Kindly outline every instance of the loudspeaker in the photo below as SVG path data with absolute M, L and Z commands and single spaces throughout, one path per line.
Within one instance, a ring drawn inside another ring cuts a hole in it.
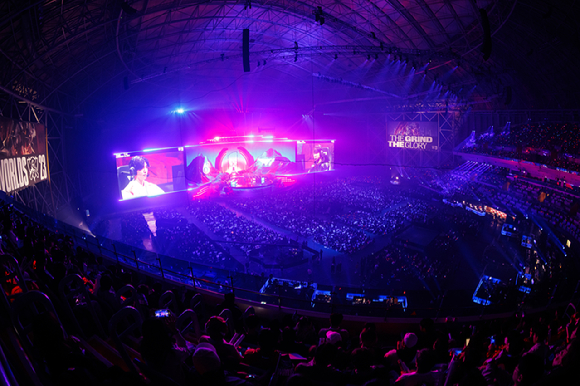
M 249 53 L 249 29 L 244 29 L 243 32 L 243 62 L 244 72 L 250 72 Z
M 483 41 L 482 48 L 483 58 L 485 62 L 490 57 L 492 48 L 491 34 L 488 16 L 486 9 L 479 9 L 481 17 L 481 21 L 483 30 Z

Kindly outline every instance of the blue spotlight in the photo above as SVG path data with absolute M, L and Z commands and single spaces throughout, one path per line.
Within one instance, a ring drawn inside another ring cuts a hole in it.
M 177 108 L 175 111 L 175 113 L 180 114 L 182 114 L 186 111 L 182 108 Z

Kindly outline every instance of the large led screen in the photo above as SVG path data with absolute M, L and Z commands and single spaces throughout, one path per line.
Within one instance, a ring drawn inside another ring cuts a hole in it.
M 408 149 L 422 151 L 438 151 L 438 131 L 436 122 L 398 121 L 387 121 L 387 144 L 389 148 L 393 148 Z
M 285 142 L 272 140 L 274 141 L 255 141 L 215 143 L 186 147 L 186 182 L 191 185 L 201 184 L 211 181 L 221 174 L 244 173 L 269 174 L 273 175 L 297 173 L 296 156 L 296 141 L 290 141 Z
M 309 173 L 334 170 L 334 145 L 333 141 L 323 142 L 316 142 L 298 141 L 297 148 L 297 157 L 304 162 L 304 171 Z
M 122 153 L 116 154 L 117 174 L 119 193 L 121 200 L 126 200 L 141 197 L 145 197 L 158 196 L 167 193 L 185 189 L 183 157 L 183 148 L 179 148 L 166 151 L 131 153 Z

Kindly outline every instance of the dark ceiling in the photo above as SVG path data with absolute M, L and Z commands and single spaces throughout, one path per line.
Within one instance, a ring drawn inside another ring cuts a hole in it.
M 0 2 L 0 49 L 1 87 L 9 94 L 17 94 L 37 103 L 79 114 L 92 104 L 113 100 L 134 103 L 171 104 L 175 94 L 181 102 L 239 109 L 274 108 L 292 103 L 304 109 L 372 102 L 378 108 L 408 108 L 421 103 L 444 103 L 490 109 L 521 108 L 575 108 L 579 106 L 580 3 L 575 1 L 503 0 L 323 0 L 317 1 L 253 0 L 231 1 L 156 0 L 122 1 L 114 0 L 57 1 L 7 0 Z M 250 72 L 244 73 L 242 63 L 242 37 L 244 28 L 250 31 Z M 489 59 L 485 60 L 483 51 L 485 16 L 488 20 L 492 45 Z

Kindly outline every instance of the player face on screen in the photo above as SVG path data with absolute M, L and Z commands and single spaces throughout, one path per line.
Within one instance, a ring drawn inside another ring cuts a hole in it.
M 141 170 L 137 170 L 136 173 L 135 179 L 142 184 L 144 183 L 148 175 L 148 168 L 146 164 Z

